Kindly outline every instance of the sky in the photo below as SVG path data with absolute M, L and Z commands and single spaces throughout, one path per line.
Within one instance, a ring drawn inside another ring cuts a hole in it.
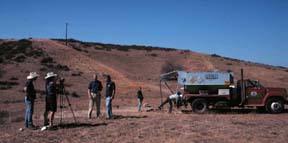
M 217 54 L 223 56 L 261 63 L 288 67 L 288 0 L 24 0 L 0 0 L 0 39 L 6 39 L 13 38 L 18 39 L 31 37 L 36 38 L 65 38 L 65 23 L 68 22 L 68 38 L 77 39 L 83 41 L 130 45 L 143 45 L 182 49 L 188 49 L 192 51 L 209 54 Z

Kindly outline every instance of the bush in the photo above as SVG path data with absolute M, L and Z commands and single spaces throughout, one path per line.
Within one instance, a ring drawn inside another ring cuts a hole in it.
M 153 56 L 151 57 L 157 57 L 158 55 L 154 53 L 149 55 Z
M 57 64 L 55 68 L 59 70 L 68 71 L 70 70 L 68 66 L 64 65 Z
M 5 73 L 5 71 L 4 71 L 0 69 L 0 79 Z
M 4 124 L 6 122 L 9 117 L 9 112 L 5 111 L 0 111 L 0 124 Z
M 10 80 L 18 80 L 18 78 L 13 76 L 13 77 L 10 78 Z
M 41 60 L 41 64 L 54 63 L 54 62 L 53 58 L 49 57 L 46 57 Z
M 173 72 L 171 71 L 180 70 L 184 70 L 184 69 L 183 65 L 180 65 L 178 64 L 174 61 L 167 61 L 162 67 L 162 68 L 161 72 L 164 73 Z
M 211 54 L 212 57 L 222 57 L 219 55 L 215 54 Z
M 81 76 L 82 72 L 78 72 L 76 73 L 72 73 L 71 76 Z
M 49 71 L 48 70 L 48 69 L 44 67 L 41 67 L 39 70 L 43 72 Z
M 13 60 L 19 63 L 24 62 L 26 58 L 24 55 L 19 55 Z

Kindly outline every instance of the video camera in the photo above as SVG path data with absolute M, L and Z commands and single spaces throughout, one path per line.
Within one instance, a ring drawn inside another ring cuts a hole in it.
M 57 93 L 61 95 L 61 94 L 64 95 L 65 93 L 65 85 L 64 87 L 65 78 L 61 78 L 63 77 L 59 78 L 59 83 L 56 85 L 57 89 Z

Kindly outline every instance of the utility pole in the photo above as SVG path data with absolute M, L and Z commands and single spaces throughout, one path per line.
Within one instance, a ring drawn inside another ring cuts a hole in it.
M 68 42 L 67 44 L 68 40 L 67 42 L 68 38 L 67 40 L 68 30 L 68 23 L 66 21 L 66 31 L 65 35 L 66 39 L 66 43 L 65 43 L 67 47 Z

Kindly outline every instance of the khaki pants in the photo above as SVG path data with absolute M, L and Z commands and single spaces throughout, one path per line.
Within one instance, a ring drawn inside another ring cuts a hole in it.
M 88 118 L 91 118 L 91 116 L 93 109 L 95 103 L 96 105 L 96 116 L 99 117 L 100 115 L 100 110 L 101 96 L 100 92 L 96 92 L 98 93 L 91 93 L 92 98 L 89 99 L 89 107 L 88 114 Z

